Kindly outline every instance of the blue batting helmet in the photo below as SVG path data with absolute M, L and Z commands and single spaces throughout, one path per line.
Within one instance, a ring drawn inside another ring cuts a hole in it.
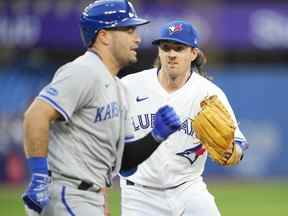
M 134 8 L 132 4 L 126 0 L 99 0 L 92 3 L 85 8 L 80 18 L 80 26 L 82 35 L 82 39 L 83 39 L 86 46 L 88 46 L 92 43 L 97 31 L 101 29 L 108 29 L 118 27 L 123 27 L 136 26 L 143 25 L 149 23 L 149 21 L 138 17 Z
M 160 35 L 157 39 L 152 42 L 153 45 L 158 45 L 162 41 L 171 41 L 180 43 L 193 47 L 198 47 L 198 38 L 197 33 L 195 29 L 190 23 L 179 19 L 174 21 L 170 22 L 162 27 L 160 30 Z

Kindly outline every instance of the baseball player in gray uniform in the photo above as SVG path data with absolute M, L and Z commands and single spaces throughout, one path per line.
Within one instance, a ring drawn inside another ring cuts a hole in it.
M 130 170 L 149 157 L 159 144 L 180 127 L 180 120 L 172 108 L 166 105 L 159 109 L 155 117 L 155 128 L 146 136 L 138 140 L 133 139 L 133 130 L 129 130 L 129 105 L 126 98 L 127 92 L 116 76 L 122 67 L 137 61 L 136 52 L 141 40 L 136 31 L 137 26 L 149 23 L 144 19 L 138 18 L 132 4 L 124 0 L 99 0 L 89 5 L 81 15 L 80 23 L 83 39 L 88 51 L 73 61 L 62 66 L 55 74 L 53 79 L 40 93 L 25 113 L 24 122 L 24 146 L 29 168 L 32 174 L 31 182 L 23 195 L 23 200 L 29 215 L 62 216 L 69 216 L 83 215 L 87 216 L 104 215 L 104 201 L 103 188 L 111 186 L 111 178 L 120 171 Z M 145 145 L 148 141 L 151 145 Z

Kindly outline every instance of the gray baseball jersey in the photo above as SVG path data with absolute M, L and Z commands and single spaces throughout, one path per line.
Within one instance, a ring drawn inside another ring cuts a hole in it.
M 120 166 L 122 156 L 127 125 L 126 116 L 128 105 L 125 99 L 125 90 L 117 77 L 111 75 L 97 55 L 87 50 L 87 52 L 75 60 L 61 67 L 56 73 L 51 83 L 42 90 L 37 98 L 48 103 L 56 109 L 63 117 L 65 121 L 56 121 L 51 125 L 49 137 L 48 155 L 49 169 L 53 172 L 58 173 L 73 178 L 84 180 L 101 187 L 111 183 L 111 178 L 118 173 Z

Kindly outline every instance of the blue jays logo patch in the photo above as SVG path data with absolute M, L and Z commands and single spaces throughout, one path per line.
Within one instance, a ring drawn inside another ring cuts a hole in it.
M 167 27 L 169 28 L 169 31 L 170 35 L 171 35 L 177 32 L 181 32 L 183 29 L 183 25 L 181 24 L 176 24 L 172 26 Z
M 176 155 L 184 157 L 190 161 L 191 165 L 196 161 L 198 157 L 204 154 L 205 150 L 201 144 L 197 146 L 196 147 L 185 150 L 184 152 L 176 153 Z

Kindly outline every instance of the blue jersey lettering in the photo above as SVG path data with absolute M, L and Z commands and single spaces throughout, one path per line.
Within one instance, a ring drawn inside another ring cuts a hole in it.
M 114 118 L 119 116 L 119 112 L 120 110 L 119 106 L 116 102 L 112 102 L 112 103 L 98 107 L 96 107 L 96 116 L 94 120 L 95 123 L 106 120 Z
M 154 127 L 154 125 L 156 114 L 149 114 L 145 113 L 147 114 L 142 114 L 132 117 L 132 124 L 134 128 L 134 131 L 139 131 L 137 130 L 143 129 L 144 130 L 149 128 L 153 129 Z M 193 136 L 194 132 L 192 126 L 191 120 L 190 119 L 186 119 L 181 125 L 181 127 L 179 130 L 190 136 Z

